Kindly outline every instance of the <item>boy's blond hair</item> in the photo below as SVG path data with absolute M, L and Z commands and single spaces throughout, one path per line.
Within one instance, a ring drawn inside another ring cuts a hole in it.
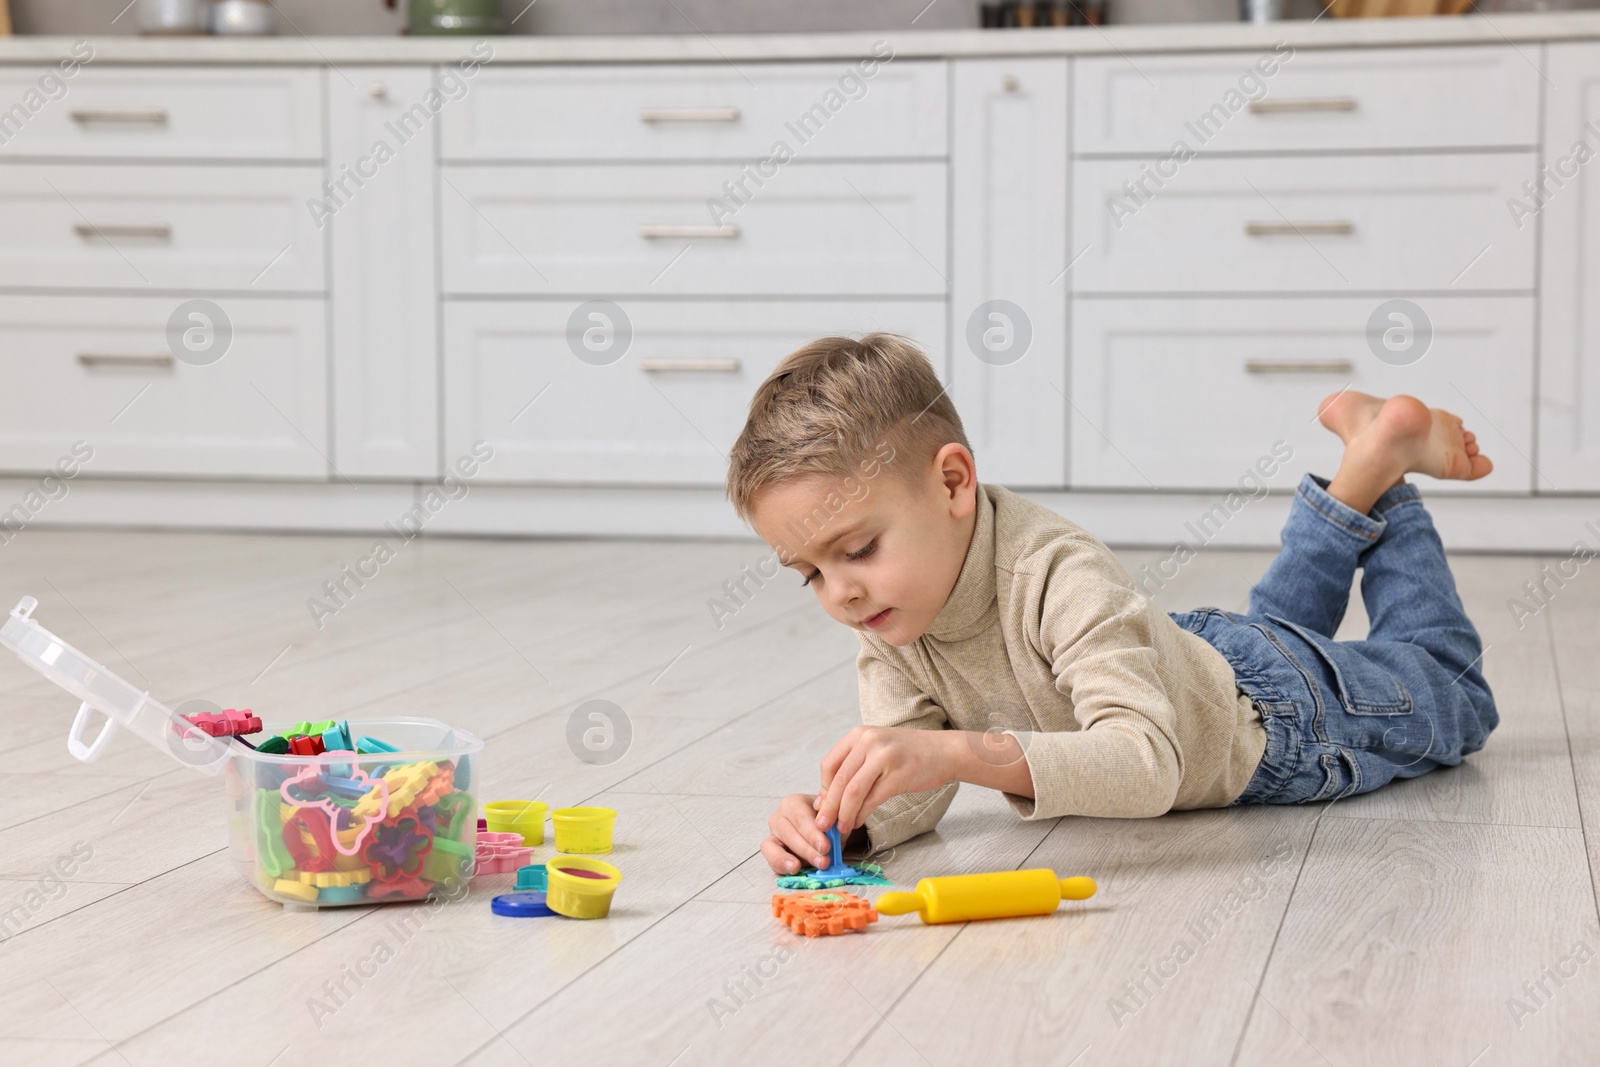
M 909 339 L 886 333 L 871 333 L 858 339 L 836 336 L 817 339 L 785 357 L 753 395 L 744 429 L 731 450 L 726 492 L 741 520 L 750 523 L 753 501 L 760 491 L 805 476 L 855 477 L 858 463 L 867 470 L 866 458 L 877 454 L 907 483 L 944 445 L 955 442 L 971 450 L 959 416 L 927 357 Z

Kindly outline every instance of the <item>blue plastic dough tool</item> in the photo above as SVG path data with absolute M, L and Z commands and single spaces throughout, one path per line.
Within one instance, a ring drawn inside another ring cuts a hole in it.
M 844 864 L 842 858 L 842 844 L 839 832 L 836 825 L 825 831 L 831 846 L 831 861 L 828 868 L 817 871 L 810 877 L 821 880 L 860 877 L 862 872 Z

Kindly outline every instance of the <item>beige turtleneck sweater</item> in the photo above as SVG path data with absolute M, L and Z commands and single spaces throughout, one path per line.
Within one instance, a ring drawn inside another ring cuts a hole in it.
M 1003 732 L 1015 736 L 1027 756 L 1035 798 L 1003 794 L 1025 820 L 1062 816 L 1151 817 L 1175 810 L 1228 806 L 1247 786 L 1265 750 L 1266 736 L 1259 713 L 1236 687 L 1231 665 L 1203 639 L 1180 628 L 1139 590 L 1105 545 L 1063 517 L 1000 486 L 979 484 L 973 537 L 956 585 L 925 634 L 901 648 L 863 631 L 857 660 L 862 718 L 865 725 Z M 941 789 L 891 798 L 866 820 L 873 850 L 886 848 L 934 827 L 957 789 L 953 782 Z

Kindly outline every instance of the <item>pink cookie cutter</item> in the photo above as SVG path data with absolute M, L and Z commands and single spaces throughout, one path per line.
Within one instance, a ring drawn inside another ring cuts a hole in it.
M 375 815 L 359 816 L 328 798 L 300 799 L 293 794 L 292 787 L 303 783 L 308 779 L 317 779 L 320 775 L 320 767 L 314 763 L 308 765 L 295 776 L 285 781 L 279 788 L 284 802 L 296 808 L 313 808 L 321 811 L 326 815 L 334 848 L 340 855 L 353 856 L 359 853 L 365 839 L 374 826 L 386 819 L 388 792 L 388 784 L 382 779 L 373 779 L 359 767 L 352 768 L 351 780 L 368 782 L 380 796 Z M 346 849 L 340 839 L 337 819 L 340 811 L 349 811 L 352 820 L 360 820 L 363 824 L 352 840 L 350 848 Z
M 512 832 L 490 832 L 480 831 L 477 835 L 475 855 L 475 873 L 513 873 L 531 860 L 534 849 L 530 846 L 524 846 L 522 835 Z

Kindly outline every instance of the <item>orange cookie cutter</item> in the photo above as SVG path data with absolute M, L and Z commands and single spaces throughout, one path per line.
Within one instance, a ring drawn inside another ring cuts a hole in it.
M 797 933 L 810 938 L 839 935 L 864 928 L 870 923 L 877 921 L 878 914 L 869 901 L 851 893 L 834 890 L 774 894 L 771 901 L 773 915 Z

